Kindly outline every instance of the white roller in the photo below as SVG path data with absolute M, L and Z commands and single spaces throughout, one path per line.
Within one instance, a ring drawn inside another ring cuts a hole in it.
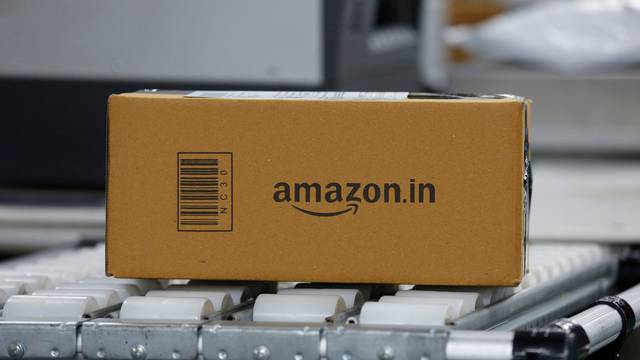
M 178 286 L 186 285 L 188 284 L 190 280 L 182 279 L 171 279 L 173 280 L 168 280 L 167 287 L 169 287 L 175 285 L 180 285 Z
M 253 310 L 253 320 L 259 322 L 309 322 L 320 323 L 324 322 L 326 318 L 335 314 L 346 310 L 346 306 L 342 297 L 334 295 L 295 295 L 273 294 L 260 294 L 256 300 Z
M 172 298 L 166 297 L 136 296 L 131 296 L 124 301 L 120 311 L 120 320 L 156 320 L 177 321 L 200 320 L 205 320 L 213 314 L 214 310 L 212 303 L 207 298 L 186 298 L 176 297 Z
M 30 276 L 20 275 L 0 274 L 0 282 L 4 282 L 21 283 L 25 285 L 25 292 L 30 293 L 39 289 L 45 289 L 51 287 L 51 281 L 47 277 L 38 275 L 34 275 Z
M 289 289 L 297 287 L 295 286 L 301 283 L 299 282 L 278 282 L 278 291 L 284 289 Z
M 564 275 L 568 272 L 568 267 L 562 261 L 555 259 L 549 259 L 551 260 L 541 262 L 541 266 L 545 267 L 550 274 L 552 279 L 558 278 Z
M 594 254 L 589 247 L 581 246 L 577 246 L 575 250 L 575 256 L 579 258 L 581 263 L 585 266 L 588 265 L 593 262 L 598 260 L 597 256 L 592 256 L 596 254 Z
M 190 280 L 188 283 L 189 286 L 220 286 L 224 287 L 235 286 L 245 287 L 249 288 L 251 298 L 255 298 L 262 293 L 275 293 L 278 289 L 278 282 L 268 281 L 258 281 L 222 280 L 218 280 L 214 281 L 210 280 Z
M 167 290 L 203 291 L 220 292 L 228 293 L 233 300 L 235 306 L 241 303 L 246 301 L 251 298 L 251 293 L 249 288 L 245 286 L 237 286 L 229 285 L 231 286 L 215 285 L 170 285 Z
M 521 290 L 517 287 L 500 287 L 495 289 L 494 294 L 493 292 L 492 304 L 499 301 L 503 300 L 513 295 L 519 290 Z
M 539 278 L 534 274 L 532 272 L 528 272 L 523 278 L 519 286 L 521 291 L 522 290 L 535 286 L 539 283 Z
M 365 284 L 353 283 L 349 284 L 343 283 L 299 283 L 295 285 L 295 288 L 321 289 L 358 289 L 362 294 L 364 299 L 367 300 L 371 299 L 374 291 L 374 285 L 370 284 Z
M 367 302 L 362 307 L 359 319 L 359 323 L 363 325 L 399 325 L 422 326 L 436 326 L 445 325 L 446 320 L 449 313 L 449 305 L 441 304 L 421 304 L 417 303 L 413 304 L 402 303 L 378 302 Z
M 5 290 L 0 289 L 0 305 L 4 304 L 6 302 L 9 297 L 9 296 Z
M 482 304 L 484 306 L 486 306 L 491 305 L 496 297 L 496 289 L 491 288 L 493 289 L 485 289 L 477 290 L 481 298 Z M 470 292 L 474 292 L 472 289 Z M 468 292 L 470 291 L 465 291 Z
M 104 283 L 111 284 L 130 284 L 135 286 L 139 288 L 139 292 L 142 296 L 151 290 L 158 290 L 162 289 L 161 283 L 157 280 L 151 279 L 135 279 L 123 278 L 103 277 L 101 278 L 92 278 L 84 280 L 79 281 L 79 283 L 86 284 L 100 284 Z
M 164 297 L 205 298 L 211 301 L 215 311 L 224 311 L 230 309 L 233 305 L 233 300 L 229 294 L 223 292 L 203 291 L 168 290 L 152 290 L 147 293 L 146 296 L 155 297 Z
M 401 290 L 395 293 L 396 296 L 416 297 L 437 298 L 458 299 L 463 300 L 463 313 L 467 314 L 483 307 L 483 303 L 479 293 L 471 292 L 454 292 L 436 291 L 414 290 Z
M 553 274 L 550 267 L 546 267 L 539 264 L 531 264 L 528 272 L 525 276 L 522 282 L 522 288 L 528 288 L 536 285 L 543 284 L 552 278 Z
M 418 304 L 445 305 L 449 306 L 449 311 L 447 314 L 446 320 L 451 320 L 456 319 L 466 314 L 463 309 L 463 300 L 451 298 L 437 298 L 415 297 L 391 296 L 383 296 L 377 302 L 384 303 Z
M 287 289 L 280 289 L 277 294 L 302 295 L 336 295 L 341 297 L 345 302 L 346 308 L 351 308 L 364 302 L 364 299 L 362 294 L 359 290 L 355 289 L 328 289 L 294 288 Z
M 530 269 L 539 268 L 544 272 L 547 279 L 554 279 L 566 273 L 569 266 L 563 265 L 563 261 L 551 256 L 547 257 L 541 255 L 537 256 L 531 256 Z
M 556 266 L 561 270 L 560 275 L 565 275 L 574 270 L 572 261 L 569 261 L 568 256 L 555 256 L 554 259 L 554 265 Z
M 589 339 L 590 344 L 589 353 L 593 353 L 607 344 L 618 338 L 623 325 L 619 314 L 609 306 L 605 305 L 597 305 L 586 309 L 586 310 L 571 317 L 570 320 L 581 326 Z
M 16 270 L 26 274 L 47 276 L 51 279 L 53 283 L 72 282 L 78 281 L 88 274 L 88 268 L 78 265 L 45 264 L 20 264 L 15 267 Z
M 43 321 L 50 320 L 61 320 L 70 321 L 83 319 L 83 315 L 90 313 L 98 309 L 98 305 L 92 297 L 82 296 L 43 296 L 21 295 L 16 295 L 9 298 L 5 304 L 3 311 L 3 319 L 8 320 L 39 320 Z
M 32 295 L 61 296 L 88 296 L 93 298 L 101 309 L 102 308 L 118 304 L 122 302 L 119 296 L 114 290 L 102 289 L 49 289 L 45 290 L 38 290 L 32 293 Z
M 26 293 L 26 284 L 21 282 L 0 282 L 0 289 L 1 289 L 6 292 L 8 296 L 19 295 L 27 294 Z
M 611 252 L 609 248 L 598 245 L 592 245 L 584 247 L 586 248 L 586 249 L 590 254 L 593 261 L 600 261 L 603 259 L 609 258 L 611 255 L 610 251 Z
M 578 251 L 578 249 L 572 249 L 564 255 L 566 255 L 566 261 L 571 265 L 571 269 L 574 271 L 579 269 L 583 267 L 584 265 L 583 261 L 583 257 L 581 255 Z
M 111 290 L 116 291 L 121 300 L 125 301 L 124 300 L 130 296 L 139 296 L 140 294 L 139 288 L 137 286 L 130 284 L 99 283 L 91 283 L 87 284 L 83 283 L 66 283 L 66 284 L 57 285 L 56 289 L 72 290 L 75 289 L 94 289 Z
M 482 287 L 460 286 L 426 286 L 418 285 L 413 288 L 413 290 L 428 291 L 466 293 L 476 293 L 480 296 L 481 300 L 483 306 L 487 306 L 501 299 L 500 297 L 502 293 L 502 288 L 496 287 Z

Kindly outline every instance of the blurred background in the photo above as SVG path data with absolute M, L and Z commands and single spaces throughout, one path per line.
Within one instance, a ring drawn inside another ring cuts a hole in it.
M 534 178 L 530 238 L 534 241 L 583 241 L 630 244 L 640 241 L 640 1 L 632 0 L 269 0 L 202 1 L 126 0 L 2 0 L 0 8 L 0 257 L 8 257 L 43 248 L 104 240 L 106 103 L 109 94 L 144 89 L 245 89 L 395 91 L 414 91 L 485 94 L 512 93 L 533 99 L 533 113 L 530 131 Z
M 87 0 L 5 0 L 0 3 L 0 107 L 2 123 L 0 143 L 0 256 L 7 257 L 41 248 L 103 239 L 107 99 L 109 94 L 144 89 L 266 89 L 448 92 L 453 93 L 512 93 L 533 99 L 533 112 L 530 134 L 534 173 L 534 192 L 530 234 L 532 241 L 597 241 L 629 244 L 640 240 L 640 112 L 640 2 L 632 0 L 306 0 L 257 0 L 173 2 L 168 0 L 114 1 Z
M 107 98 L 109 94 L 144 89 L 257 89 L 415 91 L 466 93 L 512 93 L 533 99 L 533 113 L 530 129 L 534 167 L 534 192 L 531 232 L 532 240 L 576 240 L 626 242 L 640 240 L 640 122 L 637 108 L 640 92 L 640 2 L 633 0 L 325 0 L 285 0 L 191 1 L 187 5 L 167 0 L 113 1 L 85 0 L 7 0 L 0 2 L 0 106 L 2 117 L 0 149 L 0 255 L 6 256 L 43 247 L 103 237 Z

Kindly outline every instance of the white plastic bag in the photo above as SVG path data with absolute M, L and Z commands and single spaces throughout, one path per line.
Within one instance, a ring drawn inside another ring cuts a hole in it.
M 620 68 L 633 64 L 640 64 L 640 0 L 573 0 L 563 1 L 554 0 L 539 2 L 513 10 L 473 27 L 461 26 L 450 28 L 444 36 L 448 44 L 460 46 L 479 58 L 497 61 L 525 63 L 566 72 L 586 72 Z

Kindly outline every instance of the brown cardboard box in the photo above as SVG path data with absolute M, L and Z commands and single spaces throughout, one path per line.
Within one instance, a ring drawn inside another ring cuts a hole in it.
M 306 93 L 198 92 L 186 95 L 142 92 L 109 97 L 108 145 L 107 272 L 118 277 L 302 281 L 465 285 L 518 285 L 525 268 L 527 200 L 526 161 L 527 100 L 511 96 L 441 98 L 407 93 Z

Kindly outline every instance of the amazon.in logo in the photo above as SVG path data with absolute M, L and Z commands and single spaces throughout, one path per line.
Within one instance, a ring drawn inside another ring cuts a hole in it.
M 436 186 L 432 183 L 420 183 L 411 178 L 404 186 L 398 183 L 373 183 L 349 182 L 345 183 L 333 182 L 322 184 L 315 182 L 303 182 L 299 183 L 277 182 L 274 186 L 273 200 L 277 203 L 286 203 L 296 210 L 307 215 L 323 217 L 332 217 L 350 213 L 357 214 L 360 206 L 369 203 L 400 203 L 419 204 L 436 202 Z

